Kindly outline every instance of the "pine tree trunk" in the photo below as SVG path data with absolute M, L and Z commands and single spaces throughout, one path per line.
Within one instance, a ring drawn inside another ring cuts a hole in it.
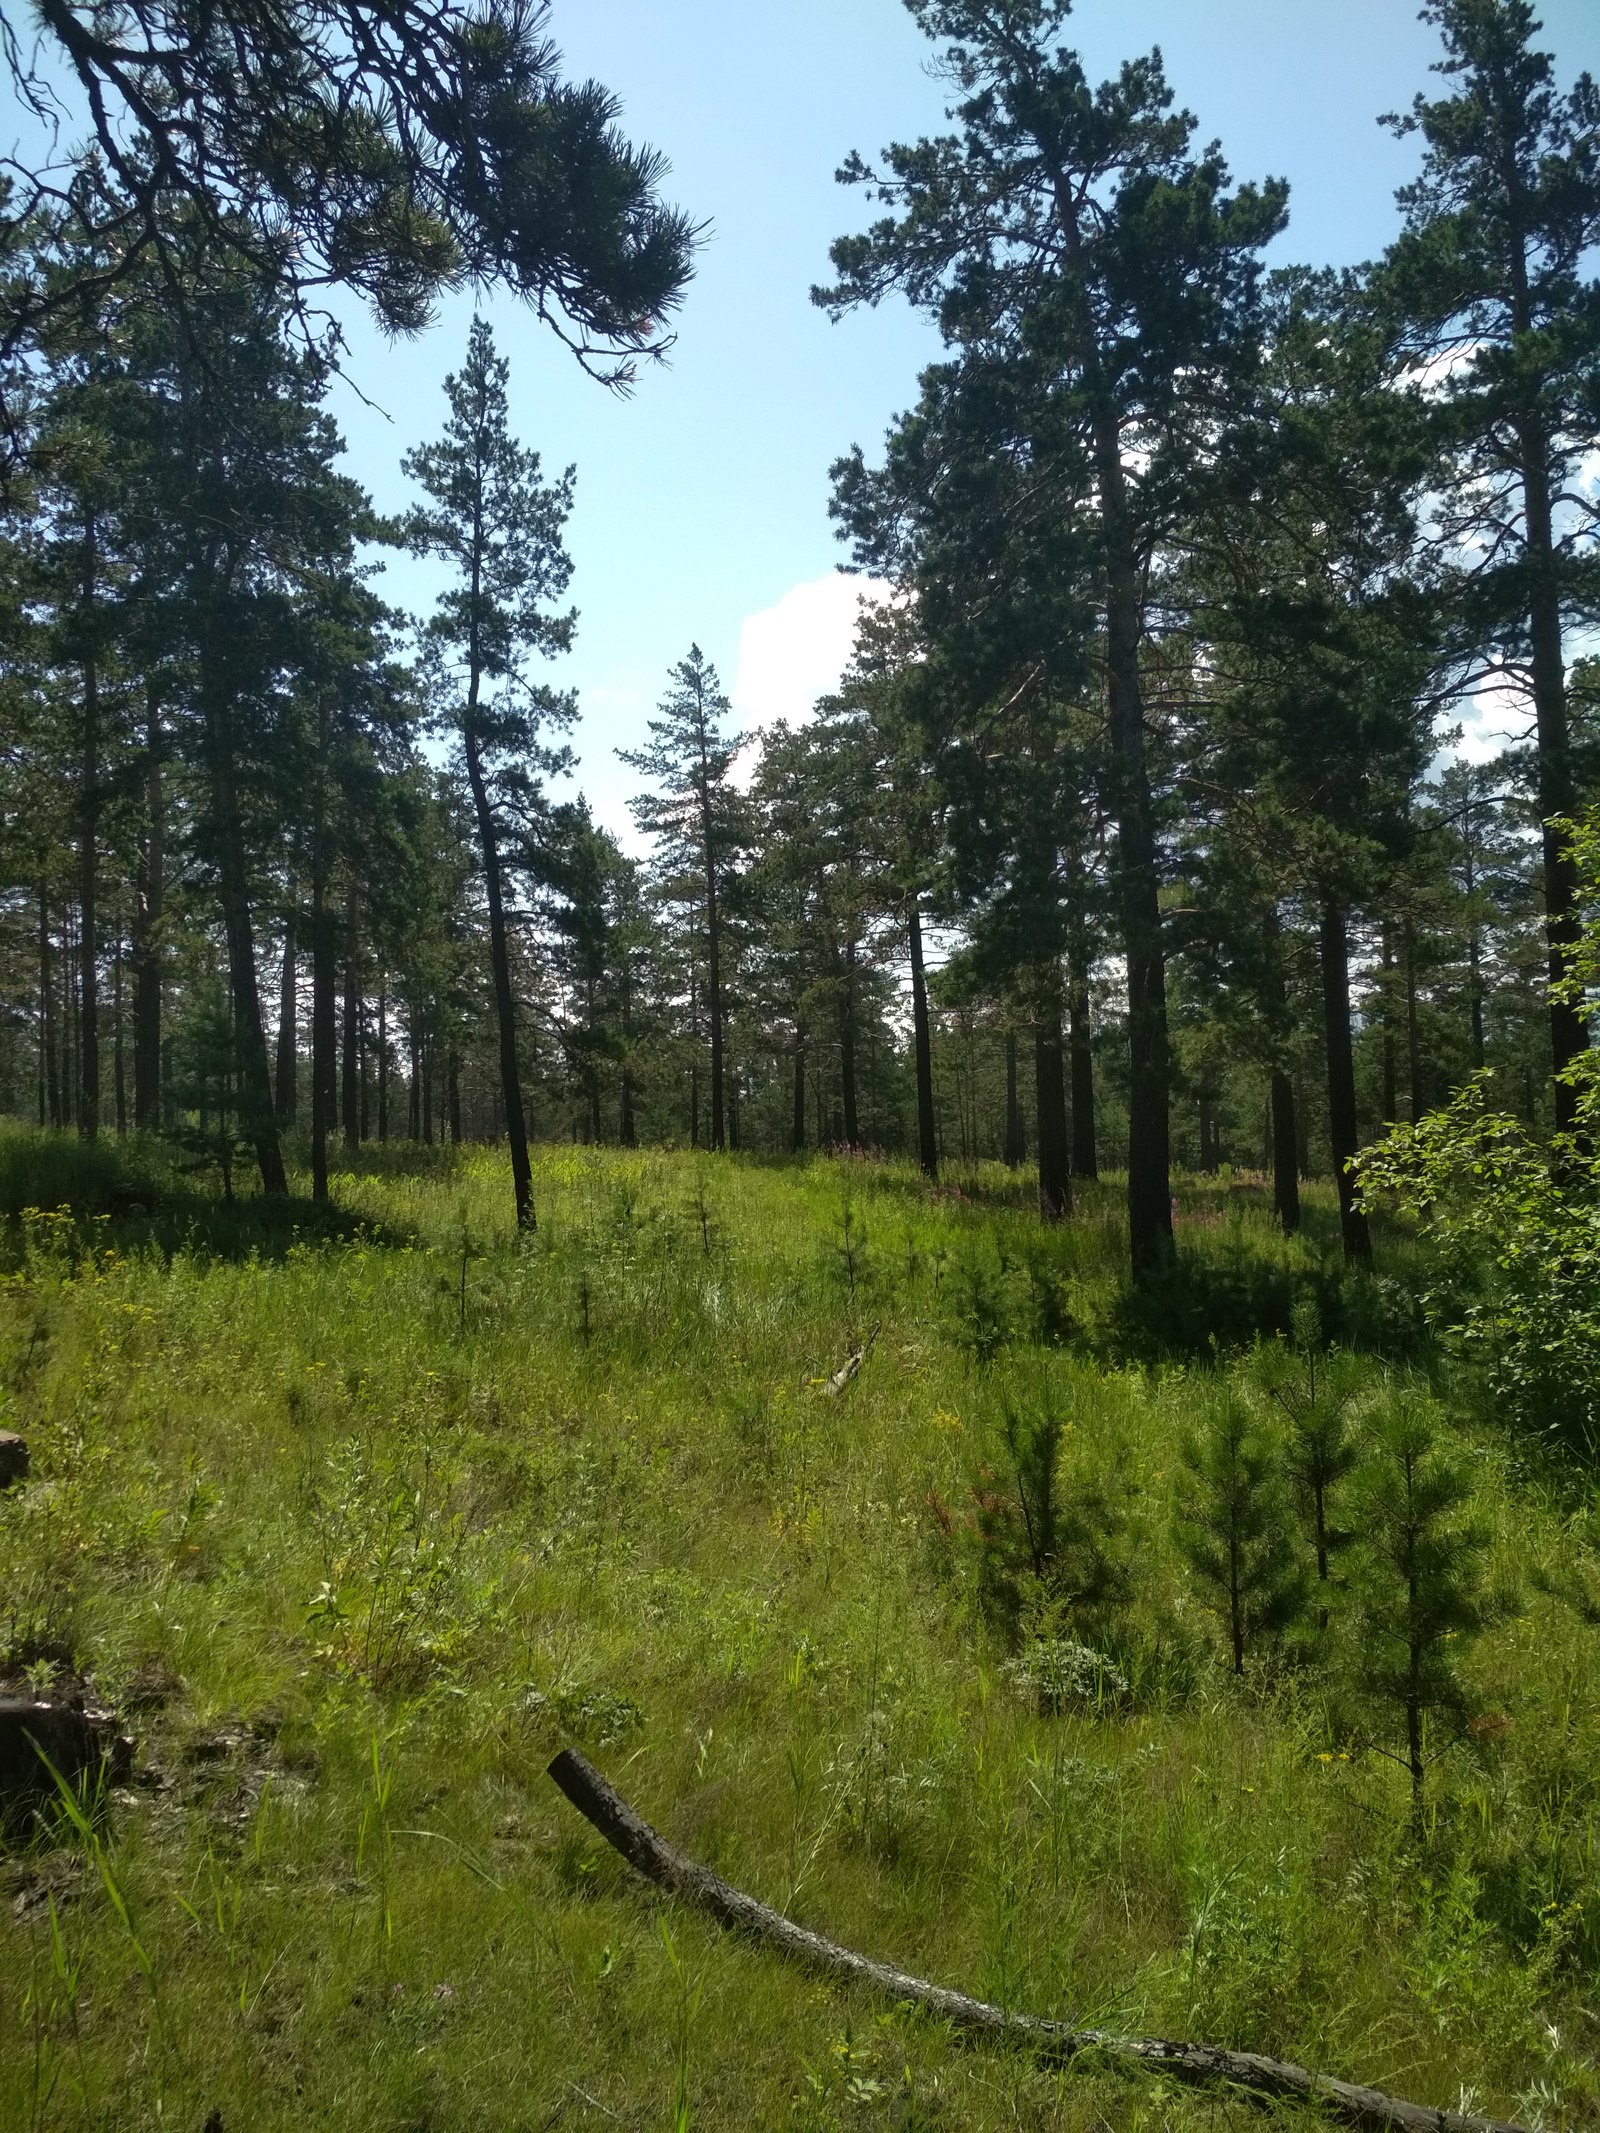
M 1036 1131 L 1039 1203 L 1041 1218 L 1047 1222 L 1060 1221 L 1071 1209 L 1068 1131 L 1064 1059 L 1059 1011 L 1035 1028 L 1035 1056 Z
M 371 1042 L 363 995 L 360 1004 L 357 1024 L 358 1042 L 358 1081 L 359 1085 L 358 1138 L 361 1145 L 365 1145 L 371 1137 L 371 1099 L 372 1095 Z
M 116 1131 L 119 1139 L 126 1136 L 128 1123 L 124 1038 L 124 986 L 123 982 L 124 954 L 121 916 L 119 912 L 113 956 L 113 1081 Z
M 1087 946 L 1080 932 L 1074 939 L 1069 957 L 1069 991 L 1072 1153 L 1072 1174 L 1081 1179 L 1098 1179 L 1095 1085 Z
M 1386 920 L 1381 929 L 1381 956 L 1380 1013 L 1382 1037 L 1382 1099 L 1384 1124 L 1392 1127 L 1398 1119 L 1398 1093 L 1397 1048 L 1394 1035 L 1393 1020 L 1392 977 L 1394 960 L 1390 926 Z
M 631 1149 L 637 1146 L 637 1130 L 635 1117 L 633 1079 L 630 1068 L 625 1065 L 622 1072 L 621 1083 L 619 1126 L 619 1142 L 622 1147 Z
M 919 1162 L 924 1175 L 935 1179 L 939 1173 L 932 1074 L 930 1022 L 918 897 L 913 895 L 909 903 L 908 926 L 912 995 Z
M 356 888 L 352 882 L 347 890 L 344 929 L 344 980 L 343 984 L 340 1113 L 343 1138 L 347 1151 L 353 1152 L 359 1147 L 359 1034 L 361 1007 L 358 962 L 358 913 Z
M 1288 1075 L 1278 1066 L 1271 1071 L 1271 1139 L 1275 1215 L 1285 1235 L 1294 1235 L 1301 1226 L 1297 1121 L 1293 1086 Z
M 77 995 L 77 937 L 73 922 L 72 906 L 64 906 L 62 914 L 62 978 L 63 1000 L 62 1059 L 62 1127 L 72 1123 L 78 1116 L 78 1089 L 81 1079 L 79 1071 Z
M 1026 1156 L 1025 1134 L 1018 1082 L 1018 1049 L 1015 1029 L 1007 1028 L 1005 1040 L 1006 1103 L 1004 1159 L 1008 1167 L 1014 1170 L 1020 1167 Z
M 1136 1277 L 1157 1270 L 1174 1255 L 1170 1189 L 1169 1049 L 1158 863 L 1145 740 L 1139 649 L 1142 630 L 1139 568 L 1128 523 L 1119 426 L 1108 407 L 1095 420 L 1095 453 L 1107 558 L 1106 645 L 1108 712 L 1118 837 L 1116 874 L 1127 968 L 1129 1091 L 1128 1203 L 1131 1259 Z
M 328 1200 L 328 1140 L 334 1124 L 336 1085 L 335 959 L 332 916 L 328 908 L 329 836 L 320 808 L 314 835 L 311 918 L 312 938 L 312 1019 L 311 1114 L 313 1197 L 318 1203 Z
M 709 1146 L 714 1152 L 723 1150 L 726 1143 L 724 1073 L 724 1042 L 720 953 L 721 949 L 720 928 L 714 897 L 708 897 L 708 946 L 707 1005 L 710 1027 L 709 1116 Z
M 1342 1242 L 1347 1261 L 1370 1263 L 1371 1243 L 1367 1217 L 1356 1205 L 1356 1184 L 1348 1166 L 1359 1148 L 1350 1007 L 1346 915 L 1343 905 L 1331 898 L 1324 903 L 1320 927 L 1321 965 L 1326 1037 L 1330 1138 L 1340 1210 Z
M 289 882 L 289 907 L 285 915 L 280 984 L 280 993 L 276 1056 L 275 1107 L 280 1126 L 292 1130 L 297 1117 L 297 1065 L 298 1011 L 297 930 L 294 906 L 295 885 L 292 876 Z
M 38 894 L 38 960 L 40 1007 L 41 1075 L 40 1125 L 58 1129 L 63 1125 L 63 1116 L 56 1008 L 48 893 L 42 882 Z
M 1555 1074 L 1555 1114 L 1558 1131 L 1572 1130 L 1576 1116 L 1576 1093 L 1560 1076 L 1588 1048 L 1588 1029 L 1582 1007 L 1555 996 L 1570 971 L 1580 932 L 1578 874 L 1565 834 L 1553 825 L 1575 813 L 1576 791 L 1572 767 L 1562 627 L 1548 470 L 1548 443 L 1542 419 L 1531 409 L 1518 427 L 1523 486 L 1533 692 L 1537 738 L 1537 784 L 1540 815 L 1551 994 L 1549 1008 Z
M 98 660 L 92 647 L 83 659 L 83 715 L 80 784 L 79 900 L 80 904 L 79 978 L 80 998 L 80 1083 L 78 1125 L 80 1137 L 89 1142 L 97 1138 L 100 1109 L 98 986 L 98 863 L 100 710 Z M 85 513 L 83 596 L 86 622 L 90 628 L 97 599 L 97 524 L 92 510 Z
M 841 1097 L 843 1113 L 843 1134 L 846 1145 L 853 1150 L 859 1145 L 856 1063 L 855 943 L 852 939 L 846 946 L 844 986 L 841 999 L 840 1026 Z
M 453 1043 L 449 1050 L 447 1064 L 447 1101 L 451 1143 L 460 1147 L 463 1137 L 459 1066 L 459 1055 Z
M 158 1131 L 162 1123 L 162 929 L 165 883 L 165 829 L 159 706 L 154 682 L 146 683 L 145 830 L 140 855 L 132 957 L 134 969 L 134 1121 L 141 1131 Z
M 1469 935 L 1470 1060 L 1474 1071 L 1481 1071 L 1485 1064 L 1486 1053 L 1484 1011 L 1484 984 L 1482 972 L 1482 948 L 1480 931 L 1474 920 Z
M 474 723 L 476 714 L 476 675 L 464 734 L 467 765 L 478 829 L 490 921 L 490 944 L 499 1038 L 500 1076 L 512 1165 L 517 1228 L 529 1230 L 536 1228 L 526 1124 L 521 1092 L 514 1005 L 497 836 Z
M 377 1132 L 380 1145 L 386 1145 L 389 1137 L 389 1106 L 390 1054 L 388 1030 L 388 1000 L 386 971 L 380 974 L 378 1002 L 377 1115 Z
M 1426 1106 L 1420 1031 L 1416 946 L 1414 921 L 1408 916 L 1405 922 L 1404 936 L 1407 1038 L 1411 1117 L 1414 1124 L 1422 1117 Z
M 797 1023 L 794 1038 L 792 1056 L 792 1088 L 791 1151 L 797 1154 L 804 1151 L 806 1144 L 806 1046 L 804 1029 Z
M 241 1124 L 256 1153 L 264 1193 L 285 1195 L 288 1185 L 274 1114 L 274 1094 L 261 1010 L 243 823 L 234 776 L 232 719 L 227 680 L 222 671 L 213 620 L 201 652 L 201 690 L 206 726 L 211 809 L 219 892 L 227 944 L 240 1077 L 239 1106 Z

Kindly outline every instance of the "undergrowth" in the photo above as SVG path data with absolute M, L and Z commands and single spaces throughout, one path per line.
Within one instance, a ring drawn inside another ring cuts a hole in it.
M 1376 1280 L 1336 1270 L 1334 1210 L 1313 1193 L 1309 1236 L 1286 1245 L 1258 1191 L 1194 1180 L 1179 1200 L 1183 1269 L 1157 1301 L 1127 1297 L 1115 1190 L 1087 1190 L 1071 1223 L 1041 1232 L 1022 1181 L 995 1167 L 932 1191 L 904 1167 L 544 1149 L 537 1158 L 538 1233 L 511 1235 L 503 1162 L 486 1151 L 375 1159 L 334 1180 L 334 1229 L 249 1202 L 155 1233 L 181 1178 L 133 1200 L 111 1149 L 62 1178 L 59 1144 L 6 1136 L 0 1423 L 29 1437 L 34 1478 L 0 1503 L 0 1649 L 13 1683 L 92 1687 L 140 1736 L 136 1781 L 94 1814 L 62 1815 L 0 1865 L 0 2126 L 726 2127 L 1197 2127 L 1217 2104 L 1108 2064 L 1049 2069 L 791 1970 L 646 1891 L 558 1797 L 543 1768 L 561 1743 L 578 1741 L 675 1842 L 814 1928 L 921 1973 L 1035 2013 L 1254 2048 L 1437 2103 L 1577 2127 L 1600 2109 L 1593 1980 L 1600 1957 L 1600 1616 L 1590 1484 L 1540 1465 L 1429 1355 L 1408 1301 L 1421 1284 L 1415 1244 L 1383 1235 Z M 1377 1601 L 1353 1507 L 1380 1481 L 1381 1417 L 1431 1385 L 1430 1417 L 1495 1604 L 1440 1657 L 1460 1721 L 1433 1714 L 1420 1804 L 1355 1644 Z M 1263 1519 L 1301 1563 L 1304 1604 L 1253 1608 L 1236 1674 L 1227 1607 L 1193 1523 L 1229 1500 L 1204 1430 L 1245 1402 Z M 1311 1484 L 1300 1372 L 1335 1345 L 1341 1455 Z M 1339 1539 L 1318 1579 L 1311 1502 Z M 834 1397 L 827 1382 L 863 1347 L 860 1372 Z

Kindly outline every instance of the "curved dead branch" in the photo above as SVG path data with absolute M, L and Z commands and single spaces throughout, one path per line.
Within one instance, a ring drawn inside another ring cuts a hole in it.
M 573 1805 L 637 1872 L 683 1901 L 708 1912 L 726 1927 L 738 1930 L 820 1970 L 862 1983 L 969 2031 L 1025 2043 L 1058 2061 L 1084 2053 L 1103 2053 L 1145 2064 L 1189 2083 L 1234 2085 L 1259 2097 L 1299 2101 L 1349 2125 L 1370 2129 L 1400 2128 L 1405 2133 L 1524 2133 L 1524 2129 L 1488 2118 L 1424 2106 L 1261 2055 L 1162 2039 L 1121 2036 L 1004 2009 L 902 1972 L 800 1927 L 669 1845 L 578 1751 L 565 1748 L 549 1764 L 549 1775 Z

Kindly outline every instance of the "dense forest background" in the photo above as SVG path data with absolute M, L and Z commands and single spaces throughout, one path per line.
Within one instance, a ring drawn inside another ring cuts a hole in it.
M 658 165 L 620 140 L 601 92 L 562 86 L 528 24 L 472 64 L 527 71 L 575 157 L 608 157 L 613 193 L 553 224 L 533 150 L 504 115 L 450 174 L 391 68 L 387 238 L 341 139 L 318 141 L 288 189 L 262 145 L 306 117 L 261 75 L 197 77 L 131 150 L 114 117 L 70 183 L 12 187 L 6 268 L 0 1105 L 44 1125 L 176 1136 L 200 1164 L 286 1189 L 286 1153 L 306 1152 L 319 1198 L 342 1144 L 510 1139 L 519 1219 L 533 1221 L 527 1138 L 916 1152 L 926 1170 L 988 1156 L 1035 1163 L 1046 1217 L 1070 1207 L 1072 1177 L 1127 1169 L 1134 1263 L 1170 1252 L 1170 1168 L 1268 1170 L 1286 1229 L 1304 1177 L 1340 1179 L 1347 1253 L 1368 1248 L 1345 1166 L 1359 1147 L 1492 1069 L 1498 1102 L 1541 1132 L 1567 1124 L 1585 1017 L 1562 993 L 1579 907 L 1562 825 L 1594 799 L 1600 666 L 1584 655 L 1596 607 L 1597 92 L 1560 84 L 1523 0 L 1437 0 L 1441 79 L 1396 126 L 1419 147 L 1402 238 L 1360 274 L 1262 270 L 1288 209 L 1281 185 L 1238 185 L 1172 102 L 1155 55 L 1094 90 L 1048 6 L 917 5 L 951 92 L 953 132 L 842 170 L 884 213 L 834 249 L 833 313 L 900 292 L 935 318 L 947 350 L 878 454 L 838 462 L 833 510 L 856 563 L 895 589 L 866 619 L 851 673 L 808 723 L 743 744 L 692 615 L 637 771 L 641 857 L 596 823 L 567 776 L 577 703 L 560 689 L 572 482 L 510 433 L 504 359 L 475 324 L 431 444 L 406 460 L 414 507 L 387 521 L 344 473 L 326 398 L 338 360 L 305 266 L 311 176 L 324 190 L 309 249 L 403 329 L 452 275 L 520 289 L 614 383 L 661 345 L 699 234 L 656 196 Z M 392 611 L 373 571 L 386 545 L 441 561 L 447 585 L 431 615 Z M 1453 745 L 1485 708 L 1520 737 L 1491 761 Z M 91 40 L 69 58 L 87 89 L 126 64 Z M 185 121 L 220 96 L 210 135 Z

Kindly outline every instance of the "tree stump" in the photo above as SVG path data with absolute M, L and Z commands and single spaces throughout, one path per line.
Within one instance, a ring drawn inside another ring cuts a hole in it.
M 13 1822 L 57 1795 L 52 1769 L 79 1795 L 91 1795 L 102 1786 L 123 1781 L 132 1771 L 133 1741 L 120 1733 L 114 1714 L 91 1707 L 74 1707 L 18 1695 L 0 1696 L 0 1817 Z

